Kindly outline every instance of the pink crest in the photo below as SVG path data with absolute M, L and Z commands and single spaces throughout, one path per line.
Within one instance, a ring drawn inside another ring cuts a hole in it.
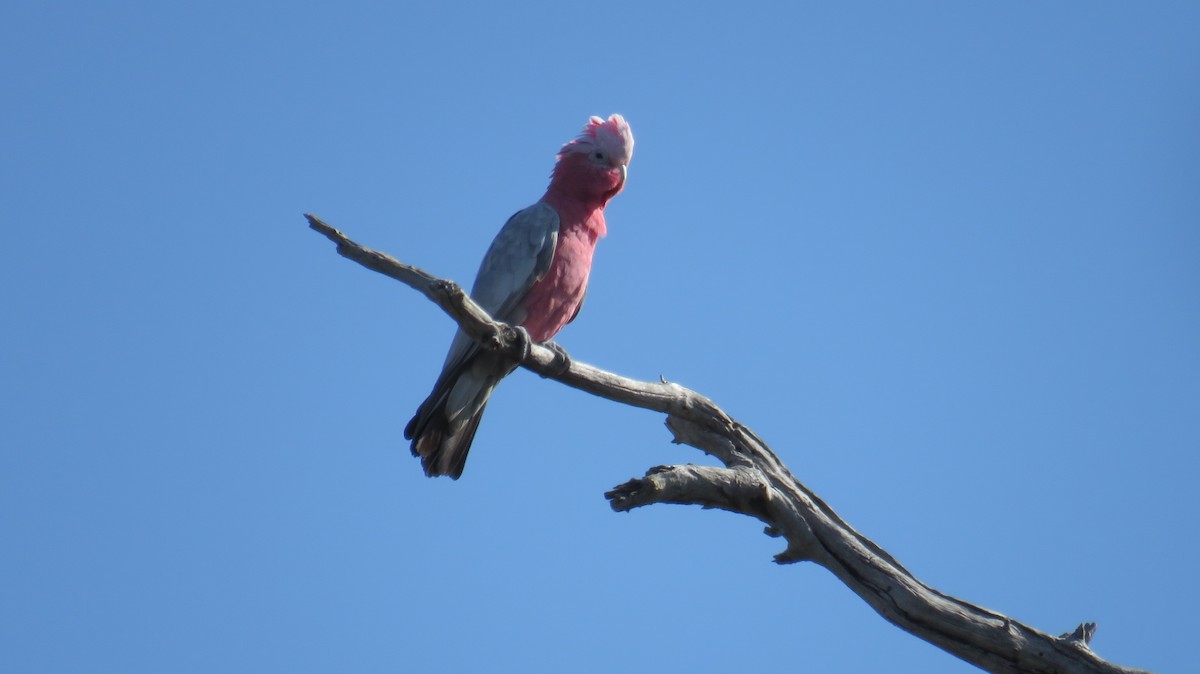
M 569 152 L 590 152 L 597 149 L 603 151 L 619 164 L 628 165 L 632 157 L 634 145 L 634 140 L 630 126 L 620 114 L 613 114 L 606 120 L 593 115 L 578 137 L 565 145 L 559 153 L 560 157 Z

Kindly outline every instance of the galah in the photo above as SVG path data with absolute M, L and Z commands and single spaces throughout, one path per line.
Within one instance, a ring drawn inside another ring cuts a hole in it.
M 614 114 L 606 120 L 592 116 L 578 137 L 562 146 L 546 192 L 538 202 L 514 214 L 498 233 L 482 261 L 470 296 L 495 319 L 523 328 L 534 342 L 546 342 L 575 317 L 584 301 L 595 245 L 606 232 L 604 209 L 608 201 L 623 189 L 634 145 L 630 127 L 621 115 Z M 405 428 L 414 456 L 420 456 L 426 475 L 460 477 L 487 401 L 497 384 L 517 366 L 510 360 L 482 348 L 461 330 L 454 337 L 441 372 L 431 393 Z

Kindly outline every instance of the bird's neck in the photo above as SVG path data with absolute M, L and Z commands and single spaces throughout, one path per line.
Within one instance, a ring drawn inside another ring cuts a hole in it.
M 556 165 L 549 185 L 542 201 L 553 207 L 559 215 L 561 228 L 583 227 L 593 231 L 598 236 L 604 236 L 606 229 L 603 212 L 608 201 L 616 191 L 605 191 L 603 186 L 598 184 L 597 177 L 587 164 L 586 158 L 569 156 L 560 160 Z

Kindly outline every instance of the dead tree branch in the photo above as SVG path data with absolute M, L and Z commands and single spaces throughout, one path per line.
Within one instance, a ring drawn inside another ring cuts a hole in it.
M 360 245 L 314 216 L 306 215 L 312 228 L 336 243 L 338 254 L 414 288 L 438 305 L 484 348 L 500 351 L 542 376 L 613 401 L 664 413 L 675 442 L 691 445 L 717 458 L 725 467 L 688 465 L 656 467 L 604 494 L 616 512 L 658 503 L 693 504 L 744 514 L 766 523 L 766 534 L 784 539 L 787 547 L 774 557 L 777 564 L 810 561 L 827 568 L 889 622 L 987 671 L 999 673 L 1084 673 L 1133 674 L 1141 671 L 1113 665 L 1097 656 L 1088 646 L 1095 629 L 1094 623 L 1083 623 L 1072 632 L 1056 637 L 965 601 L 944 594 L 922 583 L 881 547 L 853 529 L 822 500 L 795 477 L 763 441 L 705 397 L 675 383 L 635 381 L 568 358 L 560 348 L 523 344 L 516 329 L 492 320 L 459 286 Z

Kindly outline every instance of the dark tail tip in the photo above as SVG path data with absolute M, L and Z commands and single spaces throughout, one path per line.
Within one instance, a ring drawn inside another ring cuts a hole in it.
M 427 476 L 448 476 L 456 480 L 462 475 L 467 457 L 483 412 L 482 407 L 457 434 L 451 435 L 443 415 L 435 414 L 424 426 L 412 441 L 411 447 L 413 455 L 420 457 L 423 469 Z M 410 430 L 406 427 L 406 438 Z M 413 421 L 408 425 L 413 428 Z

